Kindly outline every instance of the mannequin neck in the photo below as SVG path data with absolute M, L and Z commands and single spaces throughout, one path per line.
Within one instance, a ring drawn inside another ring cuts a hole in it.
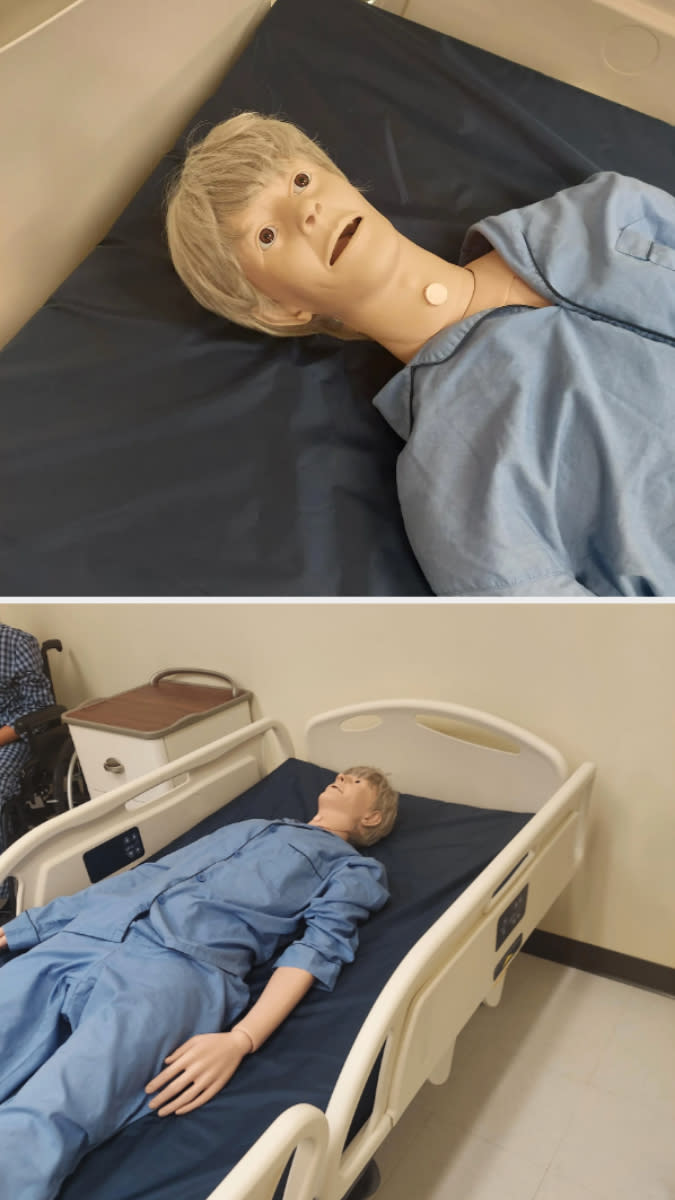
M 379 290 L 376 297 L 356 298 L 345 303 L 338 315 L 343 322 L 381 344 L 402 362 L 408 362 L 427 341 L 442 329 L 460 320 L 471 304 L 476 280 L 471 271 L 448 262 L 400 236 L 400 252 L 395 270 L 392 274 L 385 289 Z M 447 295 L 441 304 L 430 304 L 425 297 L 425 290 L 431 283 L 444 285 Z
M 349 301 L 340 317 L 345 323 L 383 345 L 402 362 L 407 363 L 436 333 L 468 316 L 510 304 L 538 307 L 548 306 L 551 302 L 536 292 L 514 273 L 498 252 L 492 249 L 464 268 L 449 263 L 401 236 L 398 262 L 385 289 L 379 289 L 376 297 Z M 441 304 L 432 304 L 425 298 L 425 291 L 431 283 L 441 284 L 446 294 Z
M 316 826 L 341 838 L 348 842 L 354 831 L 350 826 L 350 828 L 344 827 L 337 815 L 331 814 L 327 816 L 317 812 L 314 817 L 307 822 L 309 825 Z

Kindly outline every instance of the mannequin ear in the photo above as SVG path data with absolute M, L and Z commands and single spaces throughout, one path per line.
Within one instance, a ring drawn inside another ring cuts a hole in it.
M 382 812 L 378 810 L 372 810 L 365 814 L 361 819 L 361 824 L 371 827 L 379 825 L 382 821 Z
M 294 310 L 285 308 L 282 304 L 271 301 L 257 306 L 253 315 L 269 325 L 282 327 L 295 326 L 299 327 L 308 324 L 313 318 L 314 313 L 298 309 Z

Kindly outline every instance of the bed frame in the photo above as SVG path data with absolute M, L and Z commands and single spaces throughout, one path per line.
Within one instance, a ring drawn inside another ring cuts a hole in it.
M 322 714 L 308 722 L 304 757 L 322 766 L 338 770 L 348 762 L 376 762 L 386 766 L 397 789 L 443 801 L 534 813 L 533 817 L 409 951 L 378 997 L 353 1044 L 328 1105 L 325 1148 L 314 1112 L 297 1114 L 273 1134 L 271 1125 L 230 1187 L 233 1171 L 208 1200 L 269 1200 L 283 1164 L 295 1145 L 311 1143 L 321 1162 L 316 1194 L 322 1200 L 341 1200 L 426 1080 L 442 1084 L 449 1075 L 456 1037 L 480 1003 L 498 1004 L 509 963 L 576 871 L 584 852 L 594 767 L 587 762 L 570 775 L 559 752 L 524 729 L 485 713 L 448 703 L 404 700 L 364 703 Z M 0 876 L 13 875 L 18 883 L 17 901 L 20 910 L 89 884 L 82 857 L 86 851 L 133 826 L 139 827 L 148 856 L 230 801 L 294 753 L 290 737 L 281 722 L 265 718 L 34 829 L 0 856 Z M 369 1119 L 347 1146 L 348 1134 L 360 1095 L 381 1052 L 377 1089 Z M 301 1200 L 306 1195 L 297 1170 L 288 1180 L 286 1200 Z M 172 790 L 143 801 L 150 789 L 170 780 Z

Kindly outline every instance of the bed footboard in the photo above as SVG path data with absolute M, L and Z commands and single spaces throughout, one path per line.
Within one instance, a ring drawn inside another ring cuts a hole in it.
M 208 1195 L 207 1200 L 273 1200 L 281 1175 L 292 1156 L 292 1165 L 284 1192 L 284 1200 L 313 1200 L 317 1194 L 320 1175 L 328 1139 L 328 1126 L 324 1114 L 312 1105 L 298 1104 L 285 1111 L 271 1124 L 215 1190 Z

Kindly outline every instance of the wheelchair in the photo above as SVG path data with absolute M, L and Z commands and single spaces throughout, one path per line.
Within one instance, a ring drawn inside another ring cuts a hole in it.
M 4 846 L 8 846 L 41 823 L 88 800 L 89 795 L 68 728 L 61 720 L 61 715 L 67 707 L 63 705 L 54 704 L 16 719 L 14 726 L 17 733 L 26 735 L 30 756 L 22 766 L 16 794 L 5 799 L 0 815 Z M 62 642 L 51 638 L 40 645 L 45 674 L 54 692 L 48 651 L 62 652 Z

